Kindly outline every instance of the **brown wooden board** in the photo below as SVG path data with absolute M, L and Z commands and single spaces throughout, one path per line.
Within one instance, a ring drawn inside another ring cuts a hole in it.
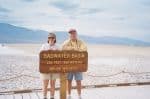
M 68 51 L 64 50 L 62 51 L 56 50 L 58 51 L 51 50 L 47 50 L 49 51 L 41 51 L 39 57 L 40 58 L 39 63 L 39 71 L 42 73 L 60 73 L 77 72 L 86 72 L 88 67 L 88 53 L 85 51 Z

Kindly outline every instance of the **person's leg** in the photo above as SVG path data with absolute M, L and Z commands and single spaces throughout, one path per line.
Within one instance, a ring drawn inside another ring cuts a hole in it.
M 71 99 L 71 91 L 72 85 L 73 73 L 69 73 L 67 74 L 68 84 L 68 99 Z
M 55 92 L 55 84 L 56 80 L 50 80 L 51 89 L 50 90 L 51 93 L 50 94 L 51 98 L 54 98 Z
M 81 80 L 76 80 L 77 86 L 77 91 L 79 96 L 81 96 L 81 89 L 82 85 L 81 84 Z
M 43 80 L 43 97 L 46 98 L 47 98 L 48 85 L 49 81 L 49 80 Z
M 77 86 L 77 90 L 79 98 L 80 99 L 81 99 L 81 90 L 82 86 L 81 81 L 83 78 L 82 73 L 80 72 L 76 73 L 75 74 L 75 78 Z

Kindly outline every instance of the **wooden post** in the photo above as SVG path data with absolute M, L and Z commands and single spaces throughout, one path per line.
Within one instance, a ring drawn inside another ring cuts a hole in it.
M 66 99 L 66 81 L 67 83 L 66 78 L 66 73 L 61 73 L 60 76 L 60 99 Z

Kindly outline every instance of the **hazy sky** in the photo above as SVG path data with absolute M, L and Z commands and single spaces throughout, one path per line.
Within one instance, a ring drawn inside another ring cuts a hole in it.
M 51 31 L 55 30 L 58 31 L 66 31 L 70 28 L 75 28 L 77 29 L 79 34 L 94 36 L 113 36 L 128 37 L 136 39 L 138 39 L 150 42 L 150 0 L 0 0 L 0 22 L 7 23 L 19 26 L 22 26 L 35 29 L 39 29 Z

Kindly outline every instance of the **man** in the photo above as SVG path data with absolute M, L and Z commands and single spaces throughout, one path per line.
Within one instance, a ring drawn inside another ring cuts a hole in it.
M 77 35 L 77 31 L 75 29 L 71 29 L 68 31 L 70 38 L 64 42 L 62 46 L 62 50 L 68 50 L 83 51 L 87 51 L 87 47 L 86 46 L 83 42 L 84 41 L 79 40 Z M 82 73 L 80 72 L 77 72 L 73 73 L 69 73 L 67 74 L 68 86 L 68 99 L 71 99 L 71 92 L 72 84 L 73 76 L 75 78 L 77 86 L 77 90 L 79 98 L 80 99 L 81 99 L 81 90 L 82 84 L 81 86 L 81 81 L 83 78 Z

